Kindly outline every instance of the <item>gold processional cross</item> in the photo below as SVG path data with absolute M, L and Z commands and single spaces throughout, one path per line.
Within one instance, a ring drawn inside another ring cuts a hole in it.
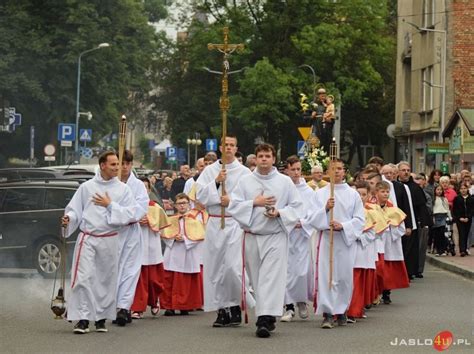
M 217 50 L 223 54 L 222 75 L 222 94 L 219 101 L 219 107 L 221 111 L 222 121 L 222 133 L 221 144 L 225 149 L 225 140 L 227 132 L 227 113 L 230 107 L 230 102 L 228 96 L 228 76 L 230 67 L 228 57 L 235 51 L 242 51 L 244 48 L 244 44 L 228 44 L 229 30 L 228 26 L 223 28 L 224 40 L 224 44 L 216 44 L 208 43 L 208 50 Z M 225 207 L 221 206 L 221 229 L 224 229 L 225 225 Z M 225 182 L 222 182 L 221 187 L 222 196 L 226 195 L 225 186 Z M 225 155 L 223 151 L 221 159 L 223 169 L 225 169 Z

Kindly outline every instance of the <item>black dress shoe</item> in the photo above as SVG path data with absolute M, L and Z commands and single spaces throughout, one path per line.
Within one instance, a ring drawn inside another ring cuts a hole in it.
M 173 310 L 169 310 L 169 309 L 165 311 L 164 316 L 175 316 L 175 311 Z
M 240 326 L 242 321 L 241 310 L 240 306 L 232 306 L 234 307 L 230 307 L 230 326 Z
M 266 338 L 270 337 L 270 330 L 264 325 L 262 325 L 257 328 L 256 333 L 257 337 L 262 338 Z
M 189 311 L 187 310 L 180 310 L 180 314 L 181 316 L 185 316 L 189 315 Z
M 424 278 L 423 274 L 422 273 L 418 273 L 416 276 L 416 278 Z
M 230 325 L 230 317 L 226 309 L 219 309 L 217 314 L 217 318 L 213 324 L 213 327 L 226 327 Z
M 117 313 L 116 322 L 117 325 L 122 327 L 125 326 L 128 321 L 128 311 L 124 309 L 120 309 Z

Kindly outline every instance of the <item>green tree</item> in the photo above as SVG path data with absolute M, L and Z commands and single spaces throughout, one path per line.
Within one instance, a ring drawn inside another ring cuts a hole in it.
M 23 125 L 13 134 L 1 133 L 0 150 L 4 155 L 25 157 L 28 153 L 28 125 L 37 126 L 36 148 L 40 149 L 46 143 L 56 141 L 57 122 L 74 122 L 77 76 L 77 62 L 79 54 L 104 42 L 110 43 L 112 47 L 84 55 L 82 62 L 80 111 L 92 111 L 94 118 L 91 122 L 80 121 L 82 126 L 94 129 L 94 135 L 98 136 L 118 129 L 119 116 L 132 110 L 133 101 L 129 99 L 131 93 L 147 93 L 152 87 L 150 78 L 154 55 L 159 51 L 160 38 L 148 22 L 150 18 L 157 19 L 159 11 L 150 12 L 147 2 L 132 0 L 121 0 L 110 2 L 95 0 L 67 0 L 20 1 L 4 0 L 0 6 L 0 45 L 2 52 L 0 59 L 0 97 L 23 114 Z M 13 141 L 22 143 L 13 145 Z
M 211 16 L 216 21 L 210 24 L 192 22 L 187 42 L 176 47 L 170 61 L 176 70 L 168 76 L 170 80 L 159 82 L 164 91 L 163 102 L 173 119 L 170 127 L 173 138 L 179 138 L 185 129 L 199 129 L 199 125 L 204 125 L 202 131 L 220 132 L 217 106 L 220 84 L 218 78 L 210 79 L 203 74 L 201 66 L 219 68 L 221 58 L 207 52 L 206 44 L 210 42 L 221 43 L 222 36 L 219 30 L 226 24 L 231 28 L 231 43 L 244 42 L 246 46 L 245 54 L 231 56 L 232 69 L 247 67 L 246 75 L 230 76 L 231 110 L 229 118 L 231 127 L 242 135 L 240 145 L 247 153 L 253 149 L 253 140 L 260 135 L 273 142 L 282 141 L 282 156 L 294 153 L 297 138 L 297 126 L 302 124 L 297 105 L 300 92 L 312 93 L 314 88 L 308 75 L 300 66 L 304 64 L 310 65 L 315 69 L 316 81 L 325 83 L 332 92 L 340 93 L 342 98 L 342 134 L 347 160 L 351 161 L 359 146 L 370 142 L 381 147 L 385 141 L 381 133 L 393 116 L 393 103 L 395 36 L 394 8 L 390 1 L 366 0 L 329 1 L 325 0 L 250 1 L 242 2 L 212 1 L 200 1 L 196 9 Z M 198 113 L 192 113 L 186 103 L 198 99 L 192 107 L 198 107 Z M 271 82 L 268 78 L 276 74 L 283 79 Z M 270 122 L 270 111 L 276 119 L 267 126 L 262 122 Z M 174 100 L 174 107 L 164 101 Z M 280 102 L 274 97 L 284 98 L 286 102 Z M 185 71 L 180 63 L 186 63 Z

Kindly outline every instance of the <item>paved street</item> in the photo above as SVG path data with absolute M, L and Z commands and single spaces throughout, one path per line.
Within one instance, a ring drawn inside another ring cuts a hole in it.
M 86 335 L 73 335 L 71 324 L 63 320 L 54 320 L 49 305 L 52 287 L 52 281 L 36 277 L 30 279 L 18 278 L 0 278 L 1 301 L 0 352 L 5 353 L 30 352 L 48 352 L 53 353 L 76 352 L 116 353 L 147 352 L 199 352 L 214 353 L 285 352 L 289 353 L 318 352 L 435 352 L 431 346 L 390 345 L 398 338 L 398 343 L 408 343 L 409 339 L 429 340 L 442 330 L 450 330 L 455 339 L 465 339 L 473 343 L 474 282 L 428 265 L 424 279 L 417 279 L 409 289 L 394 292 L 392 305 L 381 305 L 367 313 L 369 318 L 354 325 L 327 330 L 319 329 L 320 319 L 312 317 L 307 321 L 298 320 L 292 323 L 278 323 L 276 333 L 269 339 L 257 339 L 254 334 L 253 315 L 250 324 L 237 328 L 214 329 L 210 327 L 215 315 L 198 312 L 186 317 L 165 317 L 153 318 L 149 315 L 144 319 L 124 328 L 119 328 L 109 324 L 109 333 L 103 334 L 92 332 Z M 472 351 L 472 346 L 459 345 L 450 347 L 451 351 Z

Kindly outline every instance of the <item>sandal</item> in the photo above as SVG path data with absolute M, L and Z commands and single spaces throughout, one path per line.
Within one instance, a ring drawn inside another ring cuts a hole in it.
M 155 306 L 151 308 L 151 313 L 153 316 L 157 316 L 159 314 L 160 310 L 160 303 L 158 299 L 157 302 Z
M 143 313 L 139 312 L 133 312 L 131 316 L 133 320 L 134 319 L 142 319 L 143 317 Z

